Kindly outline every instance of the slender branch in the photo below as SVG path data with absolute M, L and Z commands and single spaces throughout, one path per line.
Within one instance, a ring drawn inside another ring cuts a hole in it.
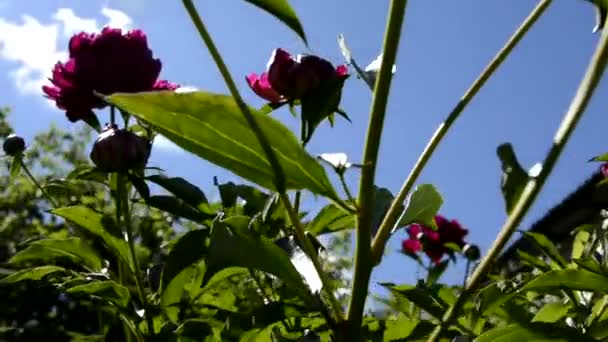
M 54 209 L 55 208 L 59 208 L 58 204 L 54 199 L 41 185 L 36 179 L 30 171 L 26 164 L 24 162 L 22 158 L 20 158 L 18 162 L 21 164 L 21 167 L 32 182 L 41 192 L 46 199 L 50 202 Z
M 375 265 L 379 264 L 382 258 L 384 249 L 387 242 L 401 213 L 401 205 L 405 200 L 419 176 L 437 147 L 444 137 L 447 132 L 466 107 L 493 74 L 544 12 L 552 0 L 541 0 L 510 38 L 503 47 L 490 62 L 479 76 L 473 83 L 447 117 L 443 123 L 441 123 L 429 141 L 392 203 L 379 228 L 372 246 L 372 255 Z
M 541 172 L 537 177 L 530 178 L 525 187 L 512 212 L 508 217 L 497 237 L 486 255 L 475 270 L 463 292 L 446 312 L 442 320 L 442 324 L 438 325 L 428 341 L 437 341 L 444 327 L 448 325 L 458 313 L 463 305 L 490 269 L 494 260 L 500 253 L 536 198 L 554 167 L 571 135 L 576 127 L 597 87 L 608 62 L 608 24 L 602 30 L 601 36 L 583 79 L 580 83 L 576 93 L 557 131 L 550 149 L 545 158 Z
M 128 193 L 126 181 L 126 175 L 118 174 L 117 185 L 117 197 L 121 199 L 117 204 L 116 210 L 120 212 L 122 216 L 122 221 L 126 234 L 129 250 L 131 257 L 131 261 L 134 265 L 134 275 L 137 291 L 144 310 L 144 317 L 147 324 L 149 336 L 153 336 L 154 332 L 154 327 L 149 310 L 150 309 L 142 282 L 141 278 L 141 272 L 139 262 L 136 251 L 131 221 L 131 214 L 129 208 L 128 197 Z
M 317 253 L 309 239 L 305 235 L 305 230 L 301 223 L 295 210 L 291 205 L 288 196 L 284 193 L 280 193 L 281 200 L 289 216 L 291 223 L 294 228 L 297 238 L 305 254 L 312 262 L 316 271 L 319 276 L 329 302 L 338 322 L 344 321 L 344 319 L 341 307 L 339 303 L 335 297 L 332 284 L 326 272 L 324 272 L 317 256 Z
M 392 0 L 390 5 L 383 46 L 383 56 L 380 70 L 375 86 L 363 159 L 363 163 L 359 191 L 358 205 L 360 209 L 356 229 L 357 239 L 355 257 L 355 269 L 353 283 L 353 290 L 347 316 L 350 337 L 354 338 L 358 333 L 361 325 L 363 312 L 368 291 L 369 280 L 373 266 L 370 259 L 371 237 L 371 228 L 373 219 L 374 183 L 379 149 L 392 76 L 392 68 L 396 58 L 407 1 L 403 0 Z
M 340 173 L 339 176 L 340 181 L 342 185 L 344 191 L 349 201 L 354 202 L 354 198 L 346 182 L 344 175 L 344 173 Z
M 231 94 L 239 108 L 243 114 L 265 153 L 269 163 L 274 172 L 275 184 L 276 190 L 281 193 L 285 192 L 285 178 L 284 173 L 273 150 L 264 133 L 258 124 L 250 109 L 242 98 L 233 79 L 218 50 L 195 7 L 191 0 L 182 0 L 183 4 L 199 34 L 205 44 L 216 64 Z

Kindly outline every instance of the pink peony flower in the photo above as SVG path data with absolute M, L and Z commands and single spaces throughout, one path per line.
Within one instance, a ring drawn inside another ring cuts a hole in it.
M 132 93 L 163 89 L 175 89 L 173 84 L 166 81 L 157 81 L 161 68 L 161 61 L 153 57 L 153 53 L 148 47 L 146 35 L 140 30 L 133 30 L 123 34 L 121 30 L 106 27 L 98 34 L 78 33 L 71 38 L 69 44 L 69 59 L 65 62 L 58 62 L 55 66 L 50 80 L 53 85 L 45 85 L 42 89 L 46 96 L 55 101 L 58 108 L 65 110 L 69 120 L 73 122 L 95 115 L 92 110 L 102 108 L 106 106 L 103 100 L 96 96 L 95 92 L 106 95 L 119 92 Z
M 436 231 L 429 227 L 419 224 L 412 224 L 407 230 L 409 235 L 409 239 L 403 241 L 402 245 L 404 252 L 415 253 L 423 250 L 430 259 L 438 265 L 445 254 L 450 253 L 450 249 L 446 248 L 446 244 L 452 243 L 462 248 L 466 243 L 463 238 L 468 234 L 468 230 L 464 229 L 457 220 L 448 220 L 444 217 L 436 214 L 435 219 L 438 228 Z

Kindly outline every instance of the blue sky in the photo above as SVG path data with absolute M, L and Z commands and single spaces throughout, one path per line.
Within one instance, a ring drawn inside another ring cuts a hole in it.
M 450 218 L 457 218 L 470 232 L 468 239 L 485 250 L 491 243 L 506 217 L 499 187 L 501 169 L 494 150 L 502 142 L 512 142 L 523 165 L 527 168 L 542 160 L 589 60 L 598 36 L 591 33 L 595 23 L 593 7 L 584 0 L 556 1 L 464 113 L 428 165 L 418 183 L 434 183 L 446 199 L 441 213 Z M 32 2 L 0 0 L 0 105 L 13 107 L 12 121 L 20 134 L 30 137 L 53 123 L 65 127 L 72 127 L 61 112 L 47 102 L 38 88 L 56 61 L 63 56 L 71 32 L 103 26 L 111 19 L 113 24 L 145 29 L 153 51 L 163 62 L 162 77 L 178 83 L 216 92 L 228 92 L 214 64 L 196 34 L 179 1 L 148 0 L 100 1 L 37 0 L 34 6 Z M 534 1 L 442 1 L 412 1 L 408 6 L 380 153 L 376 184 L 396 192 L 431 134 L 483 68 L 534 6 Z M 380 53 L 388 1 L 367 2 L 310 0 L 291 1 L 305 27 L 310 45 L 308 49 L 282 24 L 243 1 L 197 1 L 200 10 L 246 100 L 255 106 L 264 103 L 249 90 L 244 80 L 246 73 L 263 71 L 272 50 L 280 46 L 294 53 L 310 52 L 324 57 L 335 63 L 344 63 L 335 39 L 338 34 L 344 34 L 356 59 L 364 66 Z M 594 171 L 598 165 L 585 162 L 591 157 L 608 150 L 603 133 L 608 109 L 607 82 L 603 82 L 542 193 L 521 228 L 526 228 Z M 353 77 L 345 86 L 342 105 L 353 121 L 349 123 L 339 118 L 333 130 L 325 123 L 318 131 L 309 146 L 310 153 L 346 152 L 354 163 L 360 160 L 367 126 L 371 94 L 365 84 Z M 161 165 L 172 175 L 185 177 L 211 192 L 213 175 L 224 181 L 237 179 L 232 175 L 164 143 L 154 151 L 151 163 Z M 373 281 L 412 282 L 415 277 L 416 264 L 396 252 L 405 233 L 398 233 L 389 244 L 390 253 L 373 275 Z M 446 276 L 448 281 L 460 281 L 464 266 L 460 261 Z M 296 131 L 298 123 L 284 110 L 274 115 Z M 354 190 L 358 185 L 358 173 L 352 171 L 348 180 Z M 310 200 L 308 208 L 317 209 L 323 202 Z

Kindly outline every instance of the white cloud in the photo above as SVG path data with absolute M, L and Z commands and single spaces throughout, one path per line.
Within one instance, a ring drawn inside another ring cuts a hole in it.
M 109 26 L 109 27 L 126 29 L 130 28 L 132 23 L 132 19 L 125 13 L 119 10 L 112 9 L 105 7 L 100 12 L 109 19 L 105 26 Z
M 7 61 L 12 67 L 10 75 L 20 93 L 42 97 L 41 86 L 48 82 L 54 64 L 67 58 L 67 41 L 70 36 L 80 31 L 91 32 L 98 31 L 100 27 L 95 18 L 78 17 L 71 8 L 60 8 L 53 15 L 50 23 L 42 23 L 38 20 L 26 14 L 22 16 L 21 22 L 13 21 L 0 17 L 0 59 Z M 124 12 L 106 7 L 101 10 L 101 14 L 108 19 L 102 26 L 110 26 L 125 29 L 129 28 L 132 22 L 131 18 Z

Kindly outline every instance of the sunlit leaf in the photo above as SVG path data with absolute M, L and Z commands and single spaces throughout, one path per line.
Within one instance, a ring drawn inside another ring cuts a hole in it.
M 562 320 L 569 312 L 572 307 L 571 303 L 556 302 L 552 302 L 544 305 L 535 315 L 532 322 L 538 322 L 553 323 Z
M 307 226 L 306 228 L 311 234 L 320 235 L 337 232 L 342 230 L 355 228 L 355 216 L 342 208 L 334 204 L 329 204 L 321 209 L 321 210 Z
M 249 235 L 242 231 L 237 231 L 228 227 L 224 222 L 215 221 L 212 229 L 211 236 L 211 243 L 209 248 L 208 269 L 205 279 L 210 279 L 213 274 L 225 268 L 235 266 L 250 268 L 266 272 L 275 275 L 303 297 L 304 298 L 310 298 L 310 293 L 308 288 L 300 275 L 291 262 L 286 252 L 271 242 Z
M 174 277 L 186 268 L 196 263 L 204 257 L 207 252 L 207 248 L 206 241 L 209 236 L 209 229 L 205 228 L 189 231 L 180 237 L 173 246 L 165 262 L 162 275 L 161 286 L 160 284 L 161 291 L 164 291 Z
M 56 266 L 43 266 L 29 269 L 24 269 L 11 274 L 1 279 L 0 278 L 0 283 L 13 283 L 25 280 L 41 280 L 46 276 L 52 274 L 60 272 L 65 272 L 64 268 Z
M 29 246 L 12 257 L 8 262 L 17 264 L 25 262 L 37 261 L 47 263 L 51 263 L 56 260 L 67 259 L 74 263 L 83 265 L 92 271 L 99 271 L 102 267 L 102 261 L 99 255 L 91 248 L 89 244 L 83 241 L 79 238 L 69 238 L 65 239 L 45 239 L 32 242 Z
M 536 291 L 547 290 L 566 289 L 586 291 L 593 291 L 601 293 L 608 293 L 608 277 L 595 273 L 590 272 L 586 270 L 576 269 L 578 270 L 568 269 L 564 270 L 555 270 L 549 271 L 540 275 L 526 284 L 520 291 Z
M 497 149 L 497 154 L 501 162 L 502 172 L 501 188 L 505 202 L 507 214 L 511 214 L 510 213 L 522 192 L 528 179 L 528 174 L 521 166 L 518 161 L 514 151 L 512 145 L 508 143 L 503 143 Z
M 277 190 L 275 174 L 256 136 L 234 100 L 231 96 L 221 95 L 204 92 L 178 93 L 167 92 L 134 94 L 119 94 L 106 98 L 109 102 L 122 108 L 155 127 L 158 132 L 181 147 L 242 177 L 272 190 Z M 334 200 L 339 200 L 323 168 L 316 159 L 307 153 L 289 129 L 272 117 L 258 113 L 252 108 L 252 113 L 258 125 L 265 134 L 285 175 L 285 186 L 289 189 L 306 189 Z
M 411 195 L 404 213 L 399 222 L 399 226 L 405 226 L 414 223 L 419 223 L 432 228 L 437 229 L 437 228 L 434 218 L 443 204 L 443 198 L 433 185 L 429 184 L 424 184 L 417 187 Z
M 302 38 L 306 44 L 306 36 L 303 28 L 295 12 L 287 0 L 244 0 L 260 8 L 269 13 L 281 21 Z
M 549 258 L 560 266 L 560 267 L 565 268 L 568 263 L 562 255 L 556 246 L 544 235 L 539 233 L 531 232 L 524 232 L 524 237 L 531 241 L 543 251 Z
M 92 295 L 100 298 L 108 302 L 115 304 L 120 307 L 125 308 L 127 307 L 130 301 L 130 295 L 128 289 L 113 281 L 97 281 L 86 284 L 75 286 L 66 291 L 71 294 L 88 295 Z
M 131 271 L 134 272 L 134 265 L 131 261 L 127 244 L 127 242 L 110 234 L 105 227 L 104 216 L 89 208 L 84 206 L 73 206 L 55 209 L 51 211 L 54 214 L 61 217 L 83 229 L 101 240 L 113 254 L 123 262 L 130 267 Z

